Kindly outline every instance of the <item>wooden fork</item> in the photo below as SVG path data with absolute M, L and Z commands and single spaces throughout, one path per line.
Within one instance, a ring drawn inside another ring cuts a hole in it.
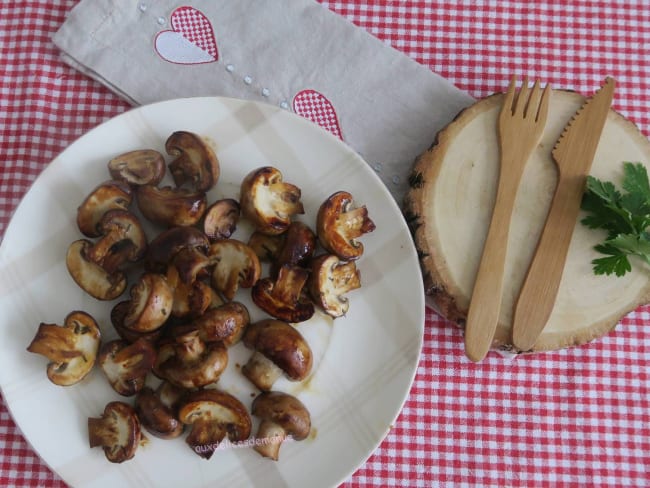
M 542 136 L 546 121 L 551 90 L 548 84 L 542 92 L 538 80 L 530 91 L 526 77 L 517 96 L 515 96 L 517 78 L 513 77 L 508 88 L 498 120 L 498 139 L 500 154 L 499 178 L 495 203 L 491 220 L 471 298 L 465 329 L 465 350 L 467 357 L 473 361 L 480 361 L 485 357 L 491 345 L 497 325 L 501 307 L 504 271 L 511 217 L 517 192 L 526 162 Z

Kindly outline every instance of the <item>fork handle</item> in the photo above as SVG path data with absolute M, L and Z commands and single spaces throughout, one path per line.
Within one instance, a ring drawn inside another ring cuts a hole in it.
M 575 176 L 566 178 L 560 176 L 546 221 L 532 261 L 527 273 L 515 307 L 513 322 L 513 343 L 519 350 L 526 351 L 531 349 L 547 323 L 555 303 L 573 232 L 578 216 L 586 177 Z
M 488 231 L 471 298 L 465 326 L 465 353 L 469 359 L 476 362 L 483 359 L 491 346 L 496 329 L 500 312 L 504 277 L 504 267 L 506 258 L 511 218 L 521 173 L 516 171 L 501 172 L 493 212 Z M 502 162 L 502 167 L 513 167 L 506 162 Z

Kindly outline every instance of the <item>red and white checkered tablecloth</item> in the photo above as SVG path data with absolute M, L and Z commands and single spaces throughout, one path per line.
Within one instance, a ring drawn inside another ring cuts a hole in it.
M 588 486 L 635 487 L 650 486 L 650 308 L 644 306 L 623 319 L 617 330 L 587 346 L 507 361 L 493 354 L 479 364 L 470 363 L 464 356 L 461 332 L 428 309 L 422 356 L 413 388 L 394 428 L 369 460 L 346 482 L 346 486 Z M 589 94 L 609 74 L 617 80 L 615 108 L 635 122 L 646 136 L 650 135 L 650 6 L 646 0 L 516 1 L 455 1 L 375 0 L 371 2 L 322 0 L 323 4 L 478 98 L 503 89 L 513 73 L 530 75 L 560 86 Z M 129 107 L 109 91 L 62 63 L 51 39 L 76 0 L 22 0 L 0 4 L 0 149 L 0 236 L 25 191 L 48 163 L 76 138 Z M 29 448 L 4 406 L 0 404 L 0 486 L 66 486 Z

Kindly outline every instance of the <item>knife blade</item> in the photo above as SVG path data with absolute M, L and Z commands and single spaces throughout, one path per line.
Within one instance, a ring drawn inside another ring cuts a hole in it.
M 557 295 L 572 235 L 578 216 L 585 185 L 612 102 L 615 85 L 614 79 L 608 77 L 601 88 L 581 106 L 566 126 L 552 150 L 552 155 L 557 165 L 558 173 L 558 181 L 545 224 L 515 306 L 512 330 L 513 345 L 522 352 L 532 349 L 550 317 Z

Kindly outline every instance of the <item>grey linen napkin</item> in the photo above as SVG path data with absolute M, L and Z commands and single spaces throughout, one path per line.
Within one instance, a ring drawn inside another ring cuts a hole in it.
M 184 2 L 177 0 L 82 0 L 72 11 L 53 39 L 66 62 L 103 84 L 134 105 L 145 104 L 168 99 L 196 96 L 225 96 L 271 103 L 302 115 L 325 128 L 351 146 L 374 168 L 400 204 L 407 187 L 407 178 L 414 159 L 432 143 L 436 133 L 473 99 L 444 79 L 312 0 L 223 0 Z

